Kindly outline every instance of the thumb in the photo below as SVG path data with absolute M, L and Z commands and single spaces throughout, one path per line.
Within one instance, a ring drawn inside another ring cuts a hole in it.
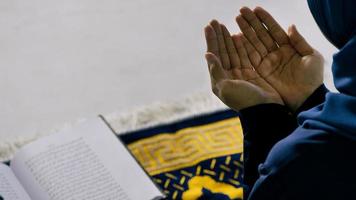
M 208 63 L 210 75 L 213 80 L 214 78 L 214 81 L 219 82 L 225 79 L 226 79 L 226 74 L 218 57 L 215 55 L 209 52 L 205 54 L 205 56 Z
M 288 29 L 288 33 L 290 41 L 292 45 L 301 56 L 306 56 L 312 54 L 313 54 L 314 51 L 312 47 L 307 43 L 305 39 L 297 30 L 295 25 L 291 25 Z

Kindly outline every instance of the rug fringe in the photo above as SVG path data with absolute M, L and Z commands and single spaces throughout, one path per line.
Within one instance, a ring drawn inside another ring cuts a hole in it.
M 200 92 L 193 95 L 187 96 L 181 99 L 173 101 L 159 102 L 144 106 L 137 107 L 126 111 L 118 111 L 106 114 L 103 115 L 108 122 L 118 135 L 131 131 L 155 126 L 161 124 L 165 124 L 180 120 L 188 117 L 215 112 L 221 110 L 228 109 L 218 98 L 216 98 L 212 93 Z M 0 161 L 10 160 L 18 149 L 32 141 L 36 140 L 38 138 L 62 130 L 67 129 L 78 123 L 85 121 L 87 119 L 79 119 L 73 122 L 65 123 L 62 127 L 52 129 L 51 131 L 43 132 L 39 132 L 28 136 L 18 137 L 0 142 Z

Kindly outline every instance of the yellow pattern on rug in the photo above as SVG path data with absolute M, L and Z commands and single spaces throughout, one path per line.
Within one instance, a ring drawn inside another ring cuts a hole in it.
M 228 184 L 216 181 L 209 176 L 196 176 L 191 179 L 188 183 L 188 190 L 184 192 L 182 196 L 182 200 L 188 200 L 197 199 L 203 195 L 203 188 L 207 189 L 214 193 L 218 193 L 227 195 L 230 199 L 235 199 L 242 196 L 243 195 L 243 191 L 242 187 L 238 188 Z
M 231 118 L 229 119 L 223 120 L 205 125 L 198 126 L 182 129 L 174 133 L 164 133 L 134 142 L 128 145 L 128 148 L 143 167 L 151 176 L 187 167 L 193 166 L 202 161 L 214 158 L 243 152 L 243 138 L 241 124 L 239 118 Z

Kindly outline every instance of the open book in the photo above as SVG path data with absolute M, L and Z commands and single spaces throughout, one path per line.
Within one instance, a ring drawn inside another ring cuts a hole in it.
M 88 121 L 68 130 L 58 132 L 40 139 L 29 144 L 18 151 L 12 160 L 10 166 L 0 163 L 0 199 L 9 200 L 66 200 L 70 199 L 77 200 L 139 200 L 160 199 L 165 197 L 160 191 L 122 143 L 113 133 L 113 132 L 103 119 L 97 118 Z

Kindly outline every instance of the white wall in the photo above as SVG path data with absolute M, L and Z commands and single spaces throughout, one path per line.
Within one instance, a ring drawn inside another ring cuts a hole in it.
M 261 5 L 271 11 L 284 27 L 294 22 L 309 41 L 329 59 L 335 50 L 323 37 L 313 20 L 305 0 L 288 1 L 284 0 L 225 0 L 221 1 L 209 0 L 94 0 L 1 0 L 0 6 L 0 140 L 33 133 L 37 130 L 48 130 L 65 122 L 84 117 L 90 117 L 100 113 L 107 113 L 153 102 L 159 100 L 175 99 L 200 90 L 210 91 L 207 69 L 203 56 L 205 47 L 202 29 L 212 18 L 216 18 L 227 24 L 232 31 L 237 31 L 234 19 L 239 7 L 246 5 L 252 6 Z

